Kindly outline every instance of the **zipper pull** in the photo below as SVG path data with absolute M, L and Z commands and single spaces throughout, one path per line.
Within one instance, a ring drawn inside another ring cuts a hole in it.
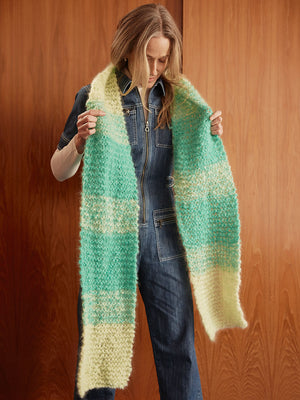
M 149 132 L 149 124 L 148 120 L 146 121 L 145 132 Z

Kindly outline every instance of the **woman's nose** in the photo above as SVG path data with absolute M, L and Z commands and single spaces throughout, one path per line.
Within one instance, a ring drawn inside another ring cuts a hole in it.
M 157 62 L 155 61 L 153 61 L 150 66 L 150 75 L 152 76 L 156 76 L 157 74 Z

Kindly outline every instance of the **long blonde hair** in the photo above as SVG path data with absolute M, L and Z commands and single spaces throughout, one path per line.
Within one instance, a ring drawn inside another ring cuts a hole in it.
M 161 35 L 169 39 L 170 43 L 170 52 L 167 66 L 164 72 L 161 76 L 163 80 L 165 88 L 165 96 L 162 97 L 162 108 L 158 117 L 158 127 L 162 127 L 166 124 L 170 125 L 171 119 L 171 108 L 174 97 L 174 90 L 173 85 L 178 83 L 181 75 L 182 63 L 182 39 L 181 34 L 174 20 L 166 8 L 161 5 L 151 3 L 136 8 L 123 17 L 119 23 L 111 47 L 111 62 L 121 71 L 127 67 L 127 56 L 134 51 L 134 61 L 131 73 L 132 82 L 128 90 L 124 95 L 128 94 L 135 86 L 142 85 L 145 94 L 150 73 L 146 53 L 146 49 L 150 39 Z M 145 98 L 142 100 L 145 107 Z

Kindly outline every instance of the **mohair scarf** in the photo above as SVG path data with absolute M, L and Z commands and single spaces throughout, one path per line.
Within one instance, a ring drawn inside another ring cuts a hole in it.
M 102 387 L 123 388 L 127 385 L 130 376 L 135 327 L 138 239 L 138 218 L 139 212 L 137 182 L 122 107 L 121 96 L 116 77 L 116 69 L 110 64 L 105 70 L 96 76 L 92 83 L 86 109 L 101 109 L 107 114 L 97 120 L 96 133 L 89 138 L 86 144 L 82 180 L 80 251 L 80 273 L 83 308 L 83 332 L 78 374 L 78 390 L 82 398 L 89 389 Z M 175 203 L 178 227 L 186 252 L 186 257 L 197 306 L 210 339 L 214 340 L 217 331 L 225 327 L 247 327 L 239 301 L 240 271 L 240 229 L 237 197 L 231 171 L 221 139 L 211 134 L 209 117 L 212 111 L 189 82 L 183 77 L 181 85 L 176 86 L 172 121 Z

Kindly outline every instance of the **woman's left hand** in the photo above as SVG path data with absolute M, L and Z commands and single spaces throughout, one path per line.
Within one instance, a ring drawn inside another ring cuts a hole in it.
M 211 134 L 221 136 L 223 133 L 223 127 L 221 123 L 222 122 L 222 118 L 221 116 L 222 112 L 220 111 L 216 111 L 210 116 L 211 124 Z

